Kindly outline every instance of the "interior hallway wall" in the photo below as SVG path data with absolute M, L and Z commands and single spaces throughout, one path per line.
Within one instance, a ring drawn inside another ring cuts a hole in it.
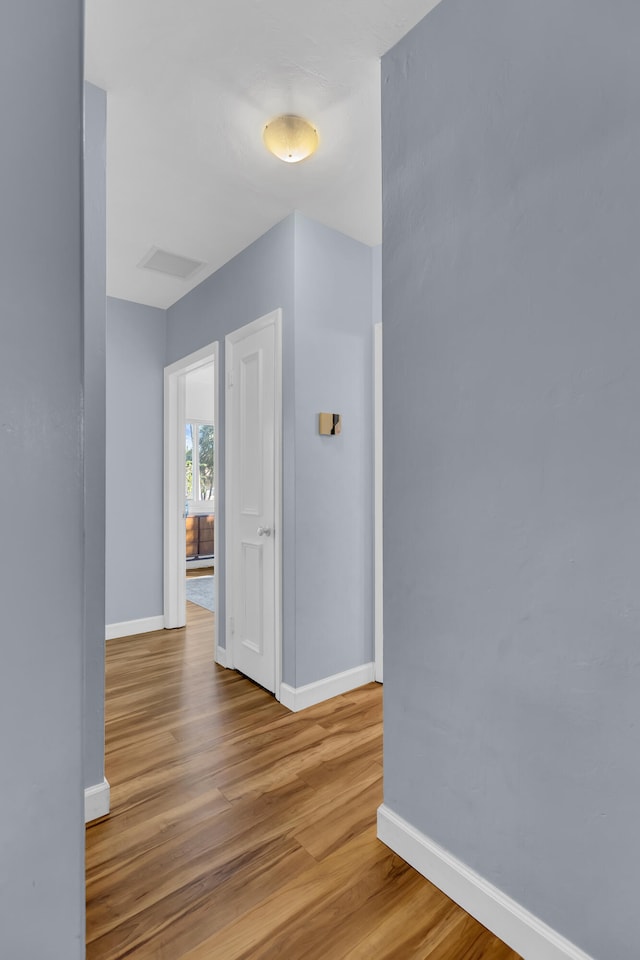
M 107 322 L 107 624 L 162 615 L 162 503 L 163 367 L 215 341 L 220 341 L 219 378 L 224 385 L 224 341 L 226 334 L 282 306 L 283 315 L 283 681 L 297 687 L 373 661 L 373 352 L 374 284 L 372 249 L 296 214 L 283 221 L 166 311 L 109 298 Z M 217 643 L 224 646 L 224 471 L 216 485 L 216 576 L 218 580 Z M 329 440 L 318 436 L 317 414 L 324 409 L 344 414 L 345 435 Z M 217 444 L 224 464 L 225 389 L 220 389 Z M 131 545 L 141 544 L 139 554 Z
M 224 385 L 224 335 L 281 306 L 283 313 L 283 681 L 295 688 L 373 660 L 373 624 L 372 519 L 373 515 L 372 250 L 296 213 L 280 223 L 170 308 L 168 314 L 167 364 L 219 339 L 221 343 L 219 377 Z M 349 433 L 330 444 L 318 436 L 317 415 L 329 403 L 342 407 Z M 217 557 L 224 557 L 224 475 L 218 478 L 216 516 Z M 219 580 L 218 642 L 224 645 L 224 559 L 215 573 Z M 218 445 L 224 463 L 225 389 L 220 390 Z
M 163 492 L 164 370 L 166 343 L 166 312 L 160 309 L 108 297 L 106 346 L 107 358 L 106 495 L 106 623 L 111 624 L 163 615 Z
M 0 672 L 0 939 L 3 957 L 79 960 L 84 956 L 84 843 L 82 746 L 83 636 L 83 536 L 82 375 L 83 366 L 82 223 L 83 90 L 82 85 L 82 4 L 77 0 L 35 0 L 29 3 L 5 3 L 0 10 L 0 115 L 2 119 L 0 248 L 0 289 L 2 293 L 2 339 L 0 351 L 0 579 L 2 599 L 2 668 Z
M 373 316 L 372 249 L 298 213 L 295 217 L 295 548 L 296 588 L 295 607 L 296 687 L 373 661 Z M 339 412 L 343 417 L 342 433 L 332 438 L 318 435 L 318 412 Z
M 638 122 L 640 7 L 630 0 L 607 3 L 543 0 L 445 0 L 383 59 L 385 547 L 385 802 L 396 812 L 598 960 L 626 960 L 639 952 L 640 914 L 636 907 L 640 854 L 636 799 L 640 794 L 640 653 L 639 649 L 640 429 L 638 224 L 640 220 L 640 126 Z
M 85 587 L 84 620 L 85 656 L 84 665 L 84 786 L 88 787 L 102 783 L 104 776 L 104 666 L 105 644 L 105 481 L 106 459 L 106 121 L 106 92 L 86 82 L 85 93 L 84 221 L 84 406 L 84 506 L 85 524 L 84 535 Z

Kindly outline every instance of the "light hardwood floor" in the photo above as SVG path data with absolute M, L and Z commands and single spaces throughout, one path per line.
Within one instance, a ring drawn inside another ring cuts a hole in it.
M 186 573 L 187 579 L 192 577 L 209 576 L 214 574 L 214 569 L 213 565 L 209 567 L 187 568 Z
M 213 614 L 188 603 L 188 627 L 107 642 L 106 772 L 111 784 L 112 817 L 87 829 L 87 960 L 113 960 L 117 958 L 181 960 L 519 960 L 516 955 L 377 840 L 375 834 L 376 809 L 382 799 L 382 692 L 375 684 L 293 715 L 250 681 L 213 664 Z

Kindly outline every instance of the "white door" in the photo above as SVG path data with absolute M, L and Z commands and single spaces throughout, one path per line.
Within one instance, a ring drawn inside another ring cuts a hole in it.
M 280 611 L 280 489 L 280 312 L 277 311 L 230 334 L 226 339 L 227 399 L 226 416 L 227 618 L 227 646 L 231 652 L 231 665 L 270 691 L 279 694 Z

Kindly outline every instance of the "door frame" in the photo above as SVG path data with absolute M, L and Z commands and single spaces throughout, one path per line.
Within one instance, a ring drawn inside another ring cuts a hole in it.
M 283 509 L 282 500 L 282 309 L 279 308 L 227 334 L 225 338 L 226 401 L 225 412 L 225 556 L 231 559 L 234 534 L 234 492 L 236 488 L 234 477 L 237 469 L 233 453 L 234 445 L 231 441 L 233 417 L 236 401 L 232 383 L 234 345 L 246 337 L 270 326 L 275 328 L 274 390 L 275 394 L 274 429 L 274 536 L 275 558 L 274 583 L 274 613 L 275 697 L 279 702 L 281 698 L 282 666 L 282 552 L 283 547 L 282 526 Z M 225 568 L 226 643 L 227 666 L 233 669 L 235 664 L 234 647 L 234 635 L 231 622 L 233 607 L 233 563 L 230 559 Z
M 382 380 L 383 374 L 382 354 L 383 348 L 383 326 L 381 322 L 374 324 L 374 512 L 375 516 L 374 527 L 375 554 L 374 559 L 374 616 L 375 678 L 377 682 L 383 683 L 383 384 Z
M 164 624 L 166 629 L 183 627 L 186 622 L 186 586 L 185 581 L 186 535 L 184 519 L 184 425 L 186 414 L 185 377 L 187 373 L 212 363 L 214 370 L 214 420 L 215 442 L 216 510 L 218 510 L 219 452 L 218 436 L 220 384 L 218 354 L 219 345 L 217 341 L 165 367 L 164 372 L 164 530 L 163 539 L 164 599 Z

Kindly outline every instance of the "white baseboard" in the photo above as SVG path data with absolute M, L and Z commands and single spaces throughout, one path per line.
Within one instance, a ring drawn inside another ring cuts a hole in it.
M 227 650 L 216 644 L 215 655 L 215 662 L 221 666 L 226 668 L 228 666 L 227 655 Z
M 103 782 L 85 788 L 84 795 L 85 824 L 105 816 L 109 814 L 110 808 L 110 786 L 108 781 L 104 778 Z
M 378 838 L 454 901 L 526 960 L 593 960 L 588 955 L 418 830 L 383 804 L 378 810 Z
M 202 559 L 194 560 L 190 560 L 186 561 L 186 570 L 206 568 L 214 567 L 215 563 L 215 557 L 210 557 Z
M 164 629 L 165 624 L 165 620 L 163 615 L 144 618 L 106 625 L 105 639 L 108 640 L 150 632 Z
M 280 684 L 280 702 L 294 713 L 374 681 L 375 666 L 372 662 L 363 665 L 303 686 L 295 688 L 285 683 Z

